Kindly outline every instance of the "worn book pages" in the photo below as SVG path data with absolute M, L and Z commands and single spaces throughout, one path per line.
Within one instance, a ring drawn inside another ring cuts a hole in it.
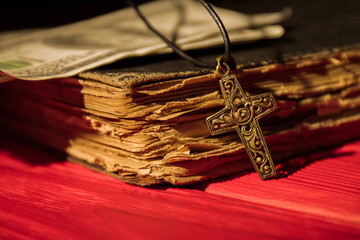
M 224 107 L 224 103 L 218 84 L 219 76 L 210 70 L 197 70 L 185 72 L 125 72 L 92 70 L 82 73 L 76 77 L 37 82 L 15 80 L 2 84 L 0 90 L 0 124 L 2 131 L 28 138 L 32 141 L 67 154 L 69 159 L 118 178 L 131 184 L 146 185 L 168 182 L 174 184 L 188 184 L 220 176 L 249 170 L 253 171 L 250 161 L 236 132 L 221 135 L 211 136 L 205 122 L 206 118 Z M 360 50 L 358 46 L 351 49 L 321 52 L 304 56 L 296 60 L 237 70 L 235 74 L 246 93 L 251 95 L 270 92 L 275 96 L 279 109 L 259 121 L 273 159 L 277 163 L 294 155 L 345 142 L 360 136 L 360 63 Z
M 129 7 L 90 19 L 50 29 L 41 29 L 18 31 L 0 34 L 0 70 L 9 75 L 19 79 L 38 80 L 73 76 L 81 72 L 126 58 L 173 52 L 162 40 L 148 29 L 132 8 Z M 198 1 L 190 0 L 175 1 L 171 0 L 160 0 L 147 3 L 139 6 L 140 9 L 152 25 L 169 39 L 173 41 L 183 50 L 200 49 L 223 45 L 223 40 L 219 30 L 209 14 Z M 220 16 L 226 27 L 233 44 L 251 42 L 263 39 L 272 39 L 281 37 L 284 33 L 284 28 L 279 24 L 291 15 L 291 8 L 285 8 L 280 12 L 257 14 L 245 14 L 231 10 L 214 7 L 216 11 Z

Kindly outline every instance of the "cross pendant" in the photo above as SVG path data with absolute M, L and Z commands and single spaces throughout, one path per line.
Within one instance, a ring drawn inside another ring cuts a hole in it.
M 223 109 L 206 119 L 206 122 L 211 134 L 215 135 L 231 131 L 235 129 L 243 143 L 252 163 L 259 175 L 261 179 L 266 179 L 276 174 L 276 170 L 258 122 L 258 119 L 267 114 L 275 110 L 277 107 L 274 97 L 271 93 L 265 93 L 248 97 L 240 85 L 235 75 L 229 75 L 220 79 L 219 82 L 226 105 Z

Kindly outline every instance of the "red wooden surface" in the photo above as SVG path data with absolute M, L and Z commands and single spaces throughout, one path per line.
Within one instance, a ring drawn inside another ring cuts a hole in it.
M 360 141 L 356 141 L 337 148 L 295 158 L 278 168 L 283 177 L 262 182 L 255 173 L 241 174 L 184 187 L 161 186 L 150 188 L 145 188 L 126 184 L 118 180 L 66 161 L 59 161 L 49 154 L 29 146 L 0 137 L 0 239 L 7 239 L 360 239 Z

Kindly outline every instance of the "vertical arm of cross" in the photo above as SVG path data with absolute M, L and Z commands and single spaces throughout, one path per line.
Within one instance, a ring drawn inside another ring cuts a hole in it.
M 276 170 L 273 163 L 271 156 L 265 141 L 257 119 L 254 118 L 252 121 L 245 125 L 238 125 L 237 130 L 238 134 L 243 143 L 251 161 L 255 169 L 258 173 L 261 179 L 265 179 L 272 176 L 276 174 Z

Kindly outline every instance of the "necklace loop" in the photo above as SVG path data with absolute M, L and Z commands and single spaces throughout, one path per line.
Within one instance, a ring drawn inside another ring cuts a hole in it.
M 216 74 L 222 77 L 224 77 L 228 76 L 231 69 L 229 65 L 229 64 L 225 63 L 227 62 L 221 61 L 223 60 L 223 56 L 221 56 L 217 58 L 217 61 L 218 63 L 216 67 Z
M 222 36 L 224 41 L 224 54 L 221 61 L 221 66 L 227 64 L 226 69 L 230 69 L 227 71 L 221 71 L 227 73 L 231 70 L 236 69 L 236 65 L 235 61 L 231 55 L 231 46 L 229 37 L 224 25 L 220 18 L 210 4 L 205 0 L 198 0 L 209 13 L 217 25 Z M 200 67 L 209 68 L 214 68 L 216 64 L 208 63 L 199 60 L 192 57 L 182 50 L 174 43 L 167 39 L 164 35 L 159 32 L 149 23 L 145 17 L 140 11 L 136 3 L 132 0 L 127 0 L 128 4 L 133 7 L 136 13 L 139 17 L 145 24 L 148 28 L 151 31 L 157 35 L 161 39 L 177 54 L 185 59 L 189 60 L 191 62 L 195 65 Z M 215 69 L 218 69 L 217 65 Z

